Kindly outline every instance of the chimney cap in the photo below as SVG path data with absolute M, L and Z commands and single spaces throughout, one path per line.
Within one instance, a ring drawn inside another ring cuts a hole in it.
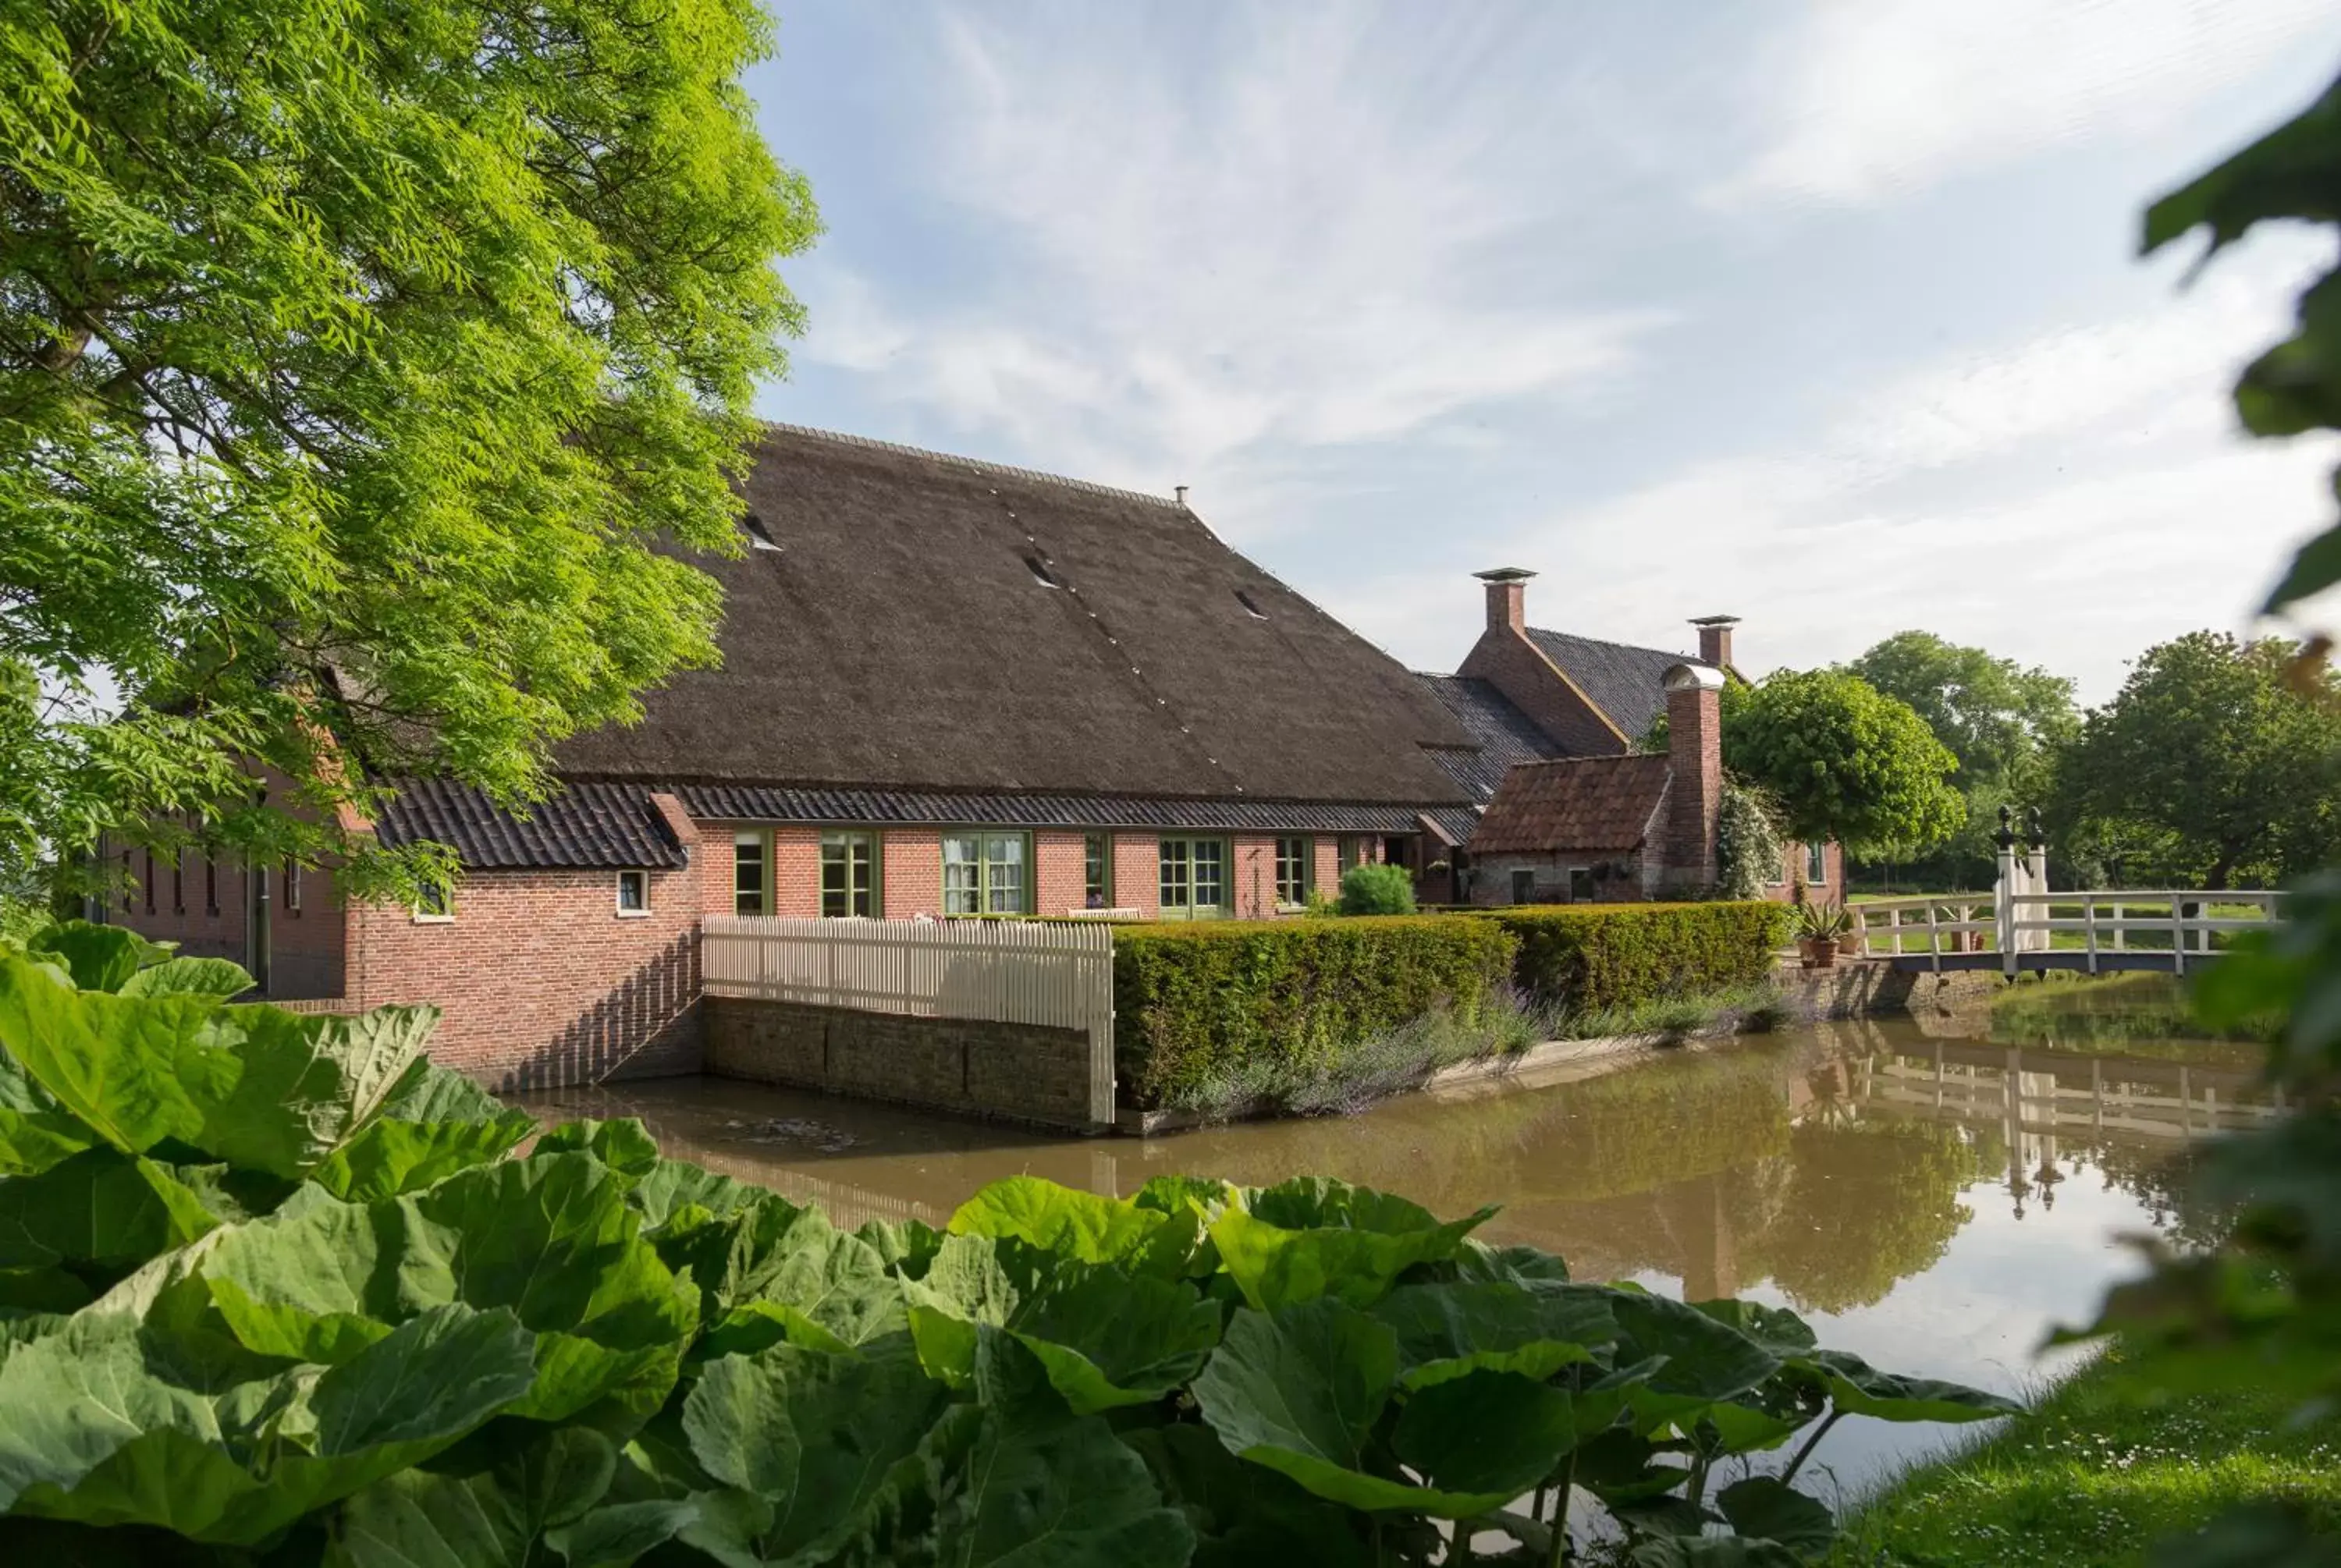
M 1722 672 L 1711 666 L 1701 663 L 1685 662 L 1671 667 L 1665 673 L 1663 679 L 1664 689 L 1669 692 L 1688 690 L 1718 690 L 1726 684 Z
M 1535 571 L 1516 567 L 1499 567 L 1474 572 L 1473 576 L 1484 581 L 1494 583 L 1505 583 L 1524 581 L 1539 575 Z
M 1689 618 L 1689 623 L 1699 627 L 1726 627 L 1738 624 L 1741 619 L 1736 616 L 1725 614 Z

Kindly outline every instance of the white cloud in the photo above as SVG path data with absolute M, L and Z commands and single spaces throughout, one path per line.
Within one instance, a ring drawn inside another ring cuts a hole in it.
M 1725 199 L 1770 195 L 1826 203 L 1858 203 L 2013 161 L 2054 144 L 2137 133 L 2166 122 L 2316 35 L 2336 42 L 2332 9 L 2321 0 L 2250 0 L 2250 5 L 2199 0 L 1815 0 L 1799 24 L 1786 29 L 1761 65 L 1768 133 L 1750 164 L 1716 194 Z
M 1442 13 L 1414 12 L 1404 29 L 1364 27 L 1348 8 L 1275 8 L 1233 14 L 1200 44 L 1209 61 L 1180 69 L 1134 15 L 1081 11 L 1078 25 L 1006 28 L 989 14 L 949 13 L 932 79 L 937 195 L 961 205 L 1007 255 L 1001 276 L 882 334 L 882 359 L 849 290 L 845 322 L 833 324 L 815 297 L 807 356 L 882 370 L 881 391 L 932 409 L 957 431 L 1003 432 L 1049 461 L 1199 473 L 1263 442 L 1330 446 L 1401 436 L 1477 404 L 1605 384 L 1631 371 L 1665 314 L 1647 308 L 1572 305 L 1559 269 L 1523 268 L 1559 176 L 1547 76 L 1492 69 L 1491 52 L 1519 30 Z

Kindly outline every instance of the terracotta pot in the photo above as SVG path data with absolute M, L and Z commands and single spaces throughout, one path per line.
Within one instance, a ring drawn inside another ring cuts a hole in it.
M 1836 945 L 1837 955 L 1840 958 L 1851 958 L 1862 956 L 1866 948 L 1866 938 L 1862 936 L 1849 935 L 1837 938 Z
M 1798 938 L 1798 946 L 1805 968 L 1831 968 L 1835 966 L 1838 954 L 1838 944 L 1835 938 L 1806 937 Z

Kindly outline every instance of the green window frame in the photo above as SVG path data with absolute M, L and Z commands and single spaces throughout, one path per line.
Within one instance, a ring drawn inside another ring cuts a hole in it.
M 1296 907 L 1307 904 L 1313 882 L 1314 840 L 1305 836 L 1278 837 L 1275 841 L 1275 873 L 1276 902 L 1280 907 Z
M 770 835 L 762 831 L 735 832 L 734 849 L 735 916 L 760 917 L 769 913 L 768 901 L 772 859 Z
M 1113 908 L 1113 841 L 1111 834 L 1094 833 L 1084 837 L 1084 907 L 1091 908 Z
M 1227 913 L 1229 850 L 1228 840 L 1213 838 L 1168 838 L 1159 840 L 1159 914 L 1162 919 L 1210 918 Z
M 822 833 L 821 843 L 821 911 L 822 918 L 878 918 L 881 913 L 879 867 L 879 834 L 868 831 L 831 831 Z
M 1026 832 L 961 829 L 942 835 L 942 913 L 947 916 L 1024 915 L 1031 913 L 1032 888 L 1031 839 Z

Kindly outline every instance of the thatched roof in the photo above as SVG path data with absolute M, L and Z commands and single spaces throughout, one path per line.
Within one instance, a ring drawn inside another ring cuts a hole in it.
M 684 674 L 648 698 L 645 722 L 573 739 L 558 754 L 564 775 L 685 783 L 1438 806 L 1465 799 L 1423 746 L 1469 746 L 1470 739 L 1404 668 L 1225 545 L 1181 503 L 846 437 L 772 426 L 744 487 L 756 528 L 773 546 L 707 565 L 726 589 L 722 669 Z
M 1549 760 L 1567 755 L 1566 749 L 1504 696 L 1490 680 L 1460 676 L 1418 672 L 1417 679 L 1451 714 L 1474 741 L 1469 748 L 1438 749 L 1432 754 L 1448 774 L 1479 803 L 1491 799 L 1511 765 L 1520 762 Z
M 1642 845 L 1665 799 L 1670 759 L 1665 754 L 1635 754 L 1521 764 L 1509 769 L 1467 846 L 1473 854 L 1567 850 L 1629 851 Z

